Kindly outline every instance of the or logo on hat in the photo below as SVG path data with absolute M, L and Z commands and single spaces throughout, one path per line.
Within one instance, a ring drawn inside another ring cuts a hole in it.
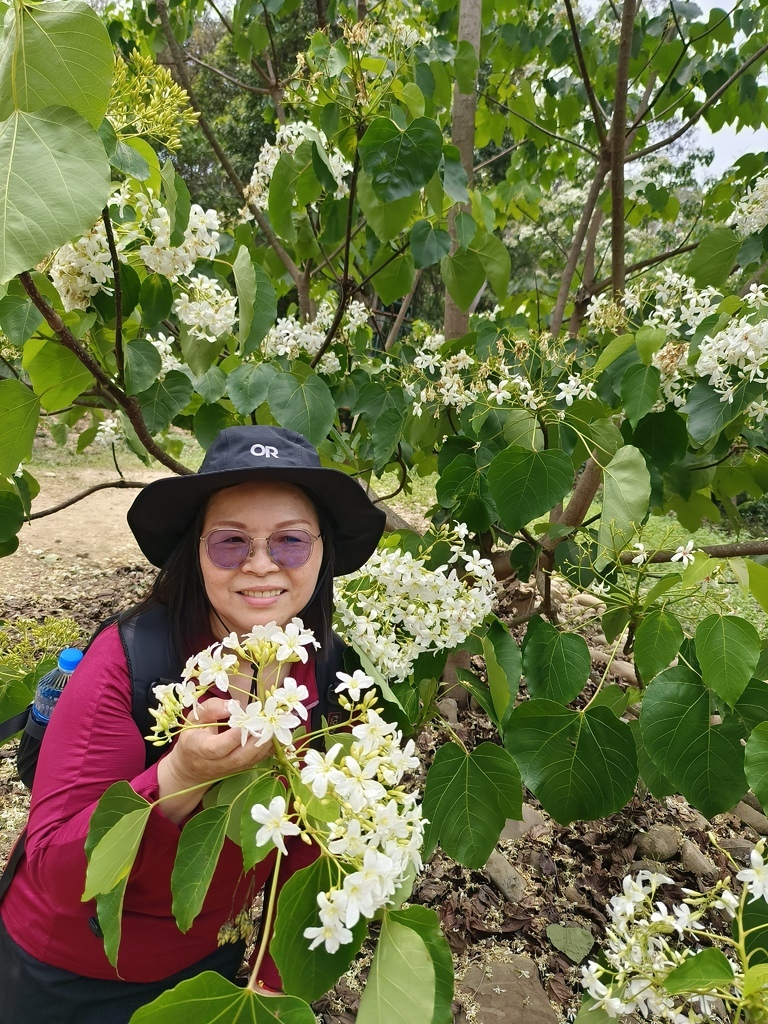
M 276 447 L 268 446 L 258 443 L 257 443 L 250 447 L 250 453 L 256 457 L 279 458 L 278 450 Z

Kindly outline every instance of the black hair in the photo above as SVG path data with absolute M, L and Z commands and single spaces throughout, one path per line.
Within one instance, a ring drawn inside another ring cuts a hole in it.
M 199 650 L 202 642 L 210 633 L 211 605 L 206 592 L 199 555 L 199 544 L 208 503 L 214 494 L 197 509 L 189 526 L 156 577 L 148 595 L 144 599 L 121 616 L 123 622 L 159 604 L 167 608 L 172 644 L 178 657 L 183 661 Z M 317 502 L 312 493 L 301 488 L 316 509 L 319 528 L 323 541 L 323 556 L 317 582 L 312 597 L 299 615 L 321 645 L 316 658 L 322 662 L 330 652 L 332 641 L 334 557 L 334 535 L 328 514 Z

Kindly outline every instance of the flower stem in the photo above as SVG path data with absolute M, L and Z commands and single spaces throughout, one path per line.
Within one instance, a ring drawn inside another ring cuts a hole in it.
M 262 936 L 260 945 L 252 971 L 250 975 L 247 988 L 253 991 L 257 991 L 258 987 L 257 977 L 268 948 L 278 889 L 277 882 L 282 855 L 281 851 L 277 849 L 275 864 L 273 870 L 274 883 L 270 886 L 268 903 L 262 921 Z

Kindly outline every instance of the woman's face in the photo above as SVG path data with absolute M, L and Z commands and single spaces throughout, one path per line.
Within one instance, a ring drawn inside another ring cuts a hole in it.
M 277 530 L 301 529 L 316 537 L 320 532 L 316 511 L 311 501 L 300 489 L 290 484 L 274 481 L 244 483 L 217 492 L 208 502 L 202 532 L 205 537 L 214 529 L 228 528 L 240 530 L 257 540 L 253 543 L 251 554 L 243 565 L 232 569 L 220 568 L 211 562 L 204 541 L 200 542 L 199 554 L 205 589 L 212 608 L 211 625 L 215 635 L 221 637 L 232 631 L 242 636 L 255 626 L 274 621 L 283 626 L 300 613 L 312 597 L 320 570 L 323 553 L 323 539 L 315 541 L 309 561 L 298 568 L 284 568 L 274 562 L 268 552 L 265 538 Z

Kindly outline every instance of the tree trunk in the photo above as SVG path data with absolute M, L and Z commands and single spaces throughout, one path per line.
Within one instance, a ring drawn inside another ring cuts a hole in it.
M 461 161 L 471 186 L 474 161 L 475 120 L 477 99 L 476 86 L 478 80 L 476 76 L 470 93 L 462 93 L 457 82 L 454 88 L 451 141 L 459 151 Z M 482 0 L 460 0 L 459 11 L 458 42 L 468 41 L 479 56 L 482 19 Z M 460 337 L 469 332 L 469 312 L 462 312 L 445 290 L 444 334 L 446 338 Z M 449 215 L 448 228 L 452 238 L 451 255 L 455 252 L 458 246 L 455 235 L 455 219 L 462 208 L 468 212 L 471 208 L 467 205 L 461 208 L 454 206 Z

